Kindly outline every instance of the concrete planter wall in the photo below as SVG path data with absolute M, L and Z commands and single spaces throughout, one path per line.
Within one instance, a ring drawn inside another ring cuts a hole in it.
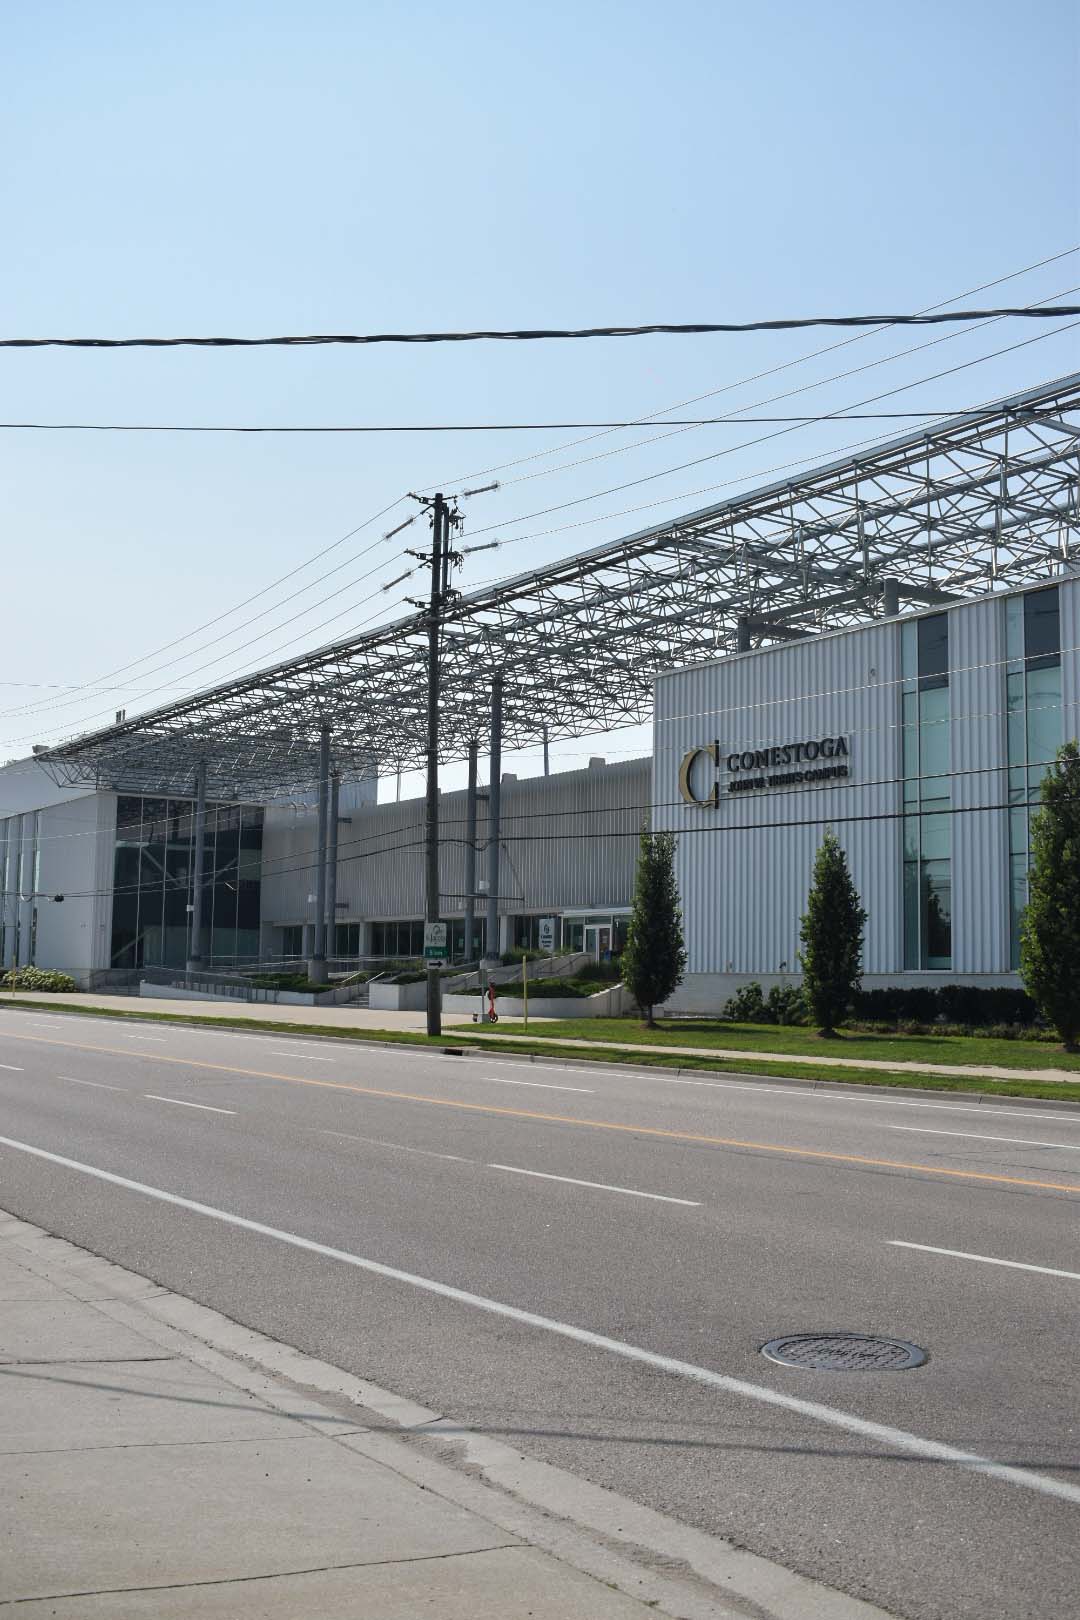
M 300 1006 L 314 1006 L 322 1002 L 324 998 L 315 994 L 266 989 L 254 987 L 233 995 L 223 990 L 219 992 L 193 989 L 175 985 L 157 985 L 142 980 L 138 989 L 138 996 L 155 999 L 204 1000 L 237 1004 L 245 1004 L 255 1002 Z
M 369 1006 L 372 1010 L 399 1010 L 420 1011 L 426 1007 L 426 999 L 427 989 L 426 982 L 400 984 L 385 984 L 374 982 L 370 985 Z

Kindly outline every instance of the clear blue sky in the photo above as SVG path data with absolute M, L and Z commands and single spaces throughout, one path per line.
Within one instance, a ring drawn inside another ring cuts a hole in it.
M 896 5 L 768 3 L 416 4 L 43 4 L 12 9 L 5 18 L 0 303 L 4 335 L 245 333 L 703 320 L 924 307 L 1080 242 L 1080 12 L 1073 0 Z M 318 575 L 382 532 L 378 525 L 248 610 L 75 701 L 47 683 L 86 683 L 185 634 L 346 533 L 403 492 L 561 445 L 575 434 L 296 439 L 0 433 L 2 528 L 0 707 L 64 705 L 0 717 L 0 760 L 95 722 L 346 632 L 398 600 L 376 589 L 403 568 L 393 545 L 316 585 Z M 829 377 L 952 331 L 877 335 L 749 386 L 741 379 L 800 358 L 843 334 L 647 339 L 615 343 L 243 352 L 6 352 L 0 355 L 0 416 L 5 420 L 351 422 L 633 417 L 721 387 L 710 408 L 730 410 L 806 384 L 821 384 L 772 409 L 832 410 L 1043 332 L 1008 322 L 831 383 Z M 830 453 L 876 428 L 806 427 L 772 444 L 737 448 L 766 429 L 697 429 L 646 448 L 629 432 L 509 470 L 507 479 L 543 472 L 472 504 L 472 526 L 498 522 L 507 537 L 593 520 L 474 560 L 461 585 L 533 565 L 698 504 L 705 486 L 748 487 L 778 465 Z M 880 408 L 959 407 L 1080 367 L 1075 332 L 916 387 Z M 995 291 L 990 300 L 1026 302 L 1080 285 L 1080 253 Z M 514 519 L 730 446 L 717 461 L 527 523 Z M 640 733 L 568 743 L 556 757 L 567 768 L 594 751 L 645 751 Z

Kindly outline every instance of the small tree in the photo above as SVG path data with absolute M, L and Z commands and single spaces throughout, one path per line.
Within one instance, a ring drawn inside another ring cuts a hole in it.
M 1074 740 L 1061 747 L 1042 784 L 1042 808 L 1031 820 L 1031 863 L 1029 873 L 1029 900 L 1021 922 L 1020 966 L 1025 987 L 1047 1020 L 1055 1026 L 1067 1051 L 1076 1051 L 1080 1025 L 1080 749 Z
M 621 963 L 624 980 L 636 1000 L 648 1028 L 655 1028 L 654 1008 L 664 1002 L 680 984 L 687 964 L 682 931 L 682 912 L 674 871 L 675 842 L 673 833 L 651 834 L 643 825 L 631 916 Z
M 850 874 L 845 855 L 834 832 L 827 828 L 815 859 L 806 913 L 801 920 L 799 960 L 803 971 L 803 992 L 812 1020 L 822 1036 L 833 1036 L 847 1011 L 860 980 L 864 925 L 867 917 Z

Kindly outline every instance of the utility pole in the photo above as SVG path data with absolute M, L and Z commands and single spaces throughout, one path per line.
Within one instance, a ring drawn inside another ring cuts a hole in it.
M 439 748 L 440 648 L 442 613 L 449 596 L 449 573 L 453 558 L 450 547 L 451 527 L 456 518 L 442 493 L 436 493 L 430 503 L 432 526 L 432 540 L 430 558 L 430 596 L 427 615 L 428 649 L 425 838 L 425 921 L 434 925 L 440 921 L 439 814 L 438 760 Z M 433 1036 L 441 1035 L 441 958 L 427 957 L 427 1034 Z
M 439 749 L 440 647 L 443 612 L 453 593 L 449 584 L 451 567 L 461 565 L 462 555 L 451 549 L 451 531 L 462 520 L 457 507 L 440 492 L 431 497 L 412 497 L 431 510 L 432 538 L 430 557 L 430 596 L 427 608 L 428 656 L 425 826 L 425 928 L 440 923 L 439 818 L 438 761 Z M 448 957 L 444 926 L 444 942 L 439 956 L 425 954 L 427 973 L 427 1032 L 430 1037 L 441 1035 L 441 1003 L 440 962 Z M 499 487 L 491 485 L 461 492 L 463 497 Z M 408 551 L 422 563 L 428 560 L 423 552 Z

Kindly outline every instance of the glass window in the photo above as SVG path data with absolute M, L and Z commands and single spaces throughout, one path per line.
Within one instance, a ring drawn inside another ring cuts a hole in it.
M 904 681 L 914 681 L 918 673 L 918 637 L 916 621 L 909 619 L 902 622 L 900 627 L 901 641 L 901 671 Z
M 951 753 L 950 742 L 950 694 L 947 685 L 919 691 L 919 721 L 921 796 L 924 802 L 948 796 L 950 788 Z
M 117 826 L 114 861 L 113 920 L 110 960 L 117 967 L 166 966 L 183 967 L 189 954 L 194 863 L 194 823 L 193 800 L 120 795 L 117 802 Z M 210 807 L 207 812 L 204 924 L 212 940 L 211 954 L 221 959 L 257 958 L 259 949 L 260 870 L 263 813 L 259 807 Z M 237 867 L 242 827 L 249 877 L 247 883 L 237 882 Z
M 1043 662 L 1029 666 L 1027 676 L 1027 759 L 1032 768 L 1033 786 L 1039 786 L 1046 766 L 1053 761 L 1062 740 L 1062 697 L 1060 660 L 1050 664 Z
M 904 861 L 903 870 L 904 904 L 904 967 L 910 971 L 921 967 L 920 934 L 919 869 L 918 859 Z M 916 847 L 918 839 L 918 823 L 912 822 Z
M 1006 675 L 1006 697 L 1009 781 L 1009 821 L 1009 862 L 1011 965 L 1019 967 L 1019 930 L 1023 906 L 1026 902 L 1029 849 L 1029 818 L 1032 806 L 1037 806 L 1042 781 L 1062 739 L 1062 703 L 1059 595 L 1056 585 L 1006 601 L 1006 632 L 1009 663 Z
M 906 970 L 951 968 L 951 739 L 951 702 L 949 681 L 948 615 L 936 614 L 902 627 L 902 669 L 904 682 L 901 698 L 903 785 L 903 957 Z
M 929 969 L 947 969 L 951 967 L 951 885 L 950 864 L 949 860 L 929 860 L 923 862 L 925 947 L 924 952 L 924 966 Z
M 1006 656 L 1010 661 L 1022 659 L 1024 655 L 1024 611 L 1023 598 L 1019 596 L 1007 597 L 1005 604 L 1006 644 Z
M 1059 592 L 1056 586 L 1048 589 L 1028 593 L 1023 597 L 1025 654 L 1032 669 L 1042 667 L 1045 660 L 1055 662 L 1060 658 Z
M 920 688 L 947 684 L 949 667 L 948 646 L 948 615 L 943 613 L 918 620 L 918 675 Z

